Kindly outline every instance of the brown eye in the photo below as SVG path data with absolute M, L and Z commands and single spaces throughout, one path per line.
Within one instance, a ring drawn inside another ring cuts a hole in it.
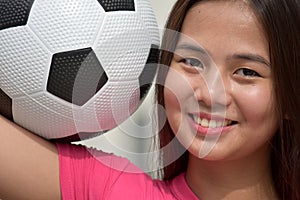
M 246 68 L 240 68 L 242 69 L 238 69 L 236 72 L 236 74 L 240 75 L 240 76 L 255 77 L 261 77 L 256 71 Z

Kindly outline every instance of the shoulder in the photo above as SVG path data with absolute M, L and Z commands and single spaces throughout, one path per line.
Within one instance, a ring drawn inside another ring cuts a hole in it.
M 151 178 L 127 159 L 92 148 L 87 148 L 81 145 L 61 144 L 57 144 L 59 156 L 60 180 L 62 195 L 63 199 L 97 199 L 108 198 L 112 199 L 115 198 L 122 199 L 123 194 L 124 195 L 133 197 L 138 195 L 140 197 L 141 193 L 136 191 L 140 191 L 141 187 L 146 185 L 145 182 L 150 182 Z
M 97 149 L 93 148 L 88 148 L 84 146 L 80 145 L 67 144 L 61 143 L 56 143 L 58 151 L 60 164 L 61 166 L 68 165 L 72 164 L 72 167 L 77 165 L 81 165 L 83 167 L 88 167 L 92 165 L 94 171 L 100 168 L 98 167 L 105 168 L 109 168 L 109 170 L 112 170 L 124 172 L 132 172 L 143 173 L 141 169 L 136 166 L 127 159 L 119 156 L 117 156 L 111 153 L 107 153 Z

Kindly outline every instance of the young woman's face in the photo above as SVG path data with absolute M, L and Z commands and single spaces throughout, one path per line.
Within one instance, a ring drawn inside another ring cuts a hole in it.
M 272 82 L 268 43 L 260 25 L 252 11 L 245 3 L 229 1 L 211 1 L 198 4 L 189 10 L 183 24 L 182 31 L 174 55 L 166 80 L 164 93 L 166 113 L 171 127 L 177 138 L 193 155 L 211 160 L 224 160 L 241 158 L 257 152 L 266 152 L 268 144 L 278 127 L 273 103 Z

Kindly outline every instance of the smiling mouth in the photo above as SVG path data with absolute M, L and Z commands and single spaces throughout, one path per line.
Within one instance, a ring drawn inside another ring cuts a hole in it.
M 235 121 L 224 119 L 215 119 L 211 118 L 201 117 L 191 114 L 189 114 L 189 115 L 196 124 L 205 128 L 221 128 L 231 126 L 237 124 L 237 121 Z

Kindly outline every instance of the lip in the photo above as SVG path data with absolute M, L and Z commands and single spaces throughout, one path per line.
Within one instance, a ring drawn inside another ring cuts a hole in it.
M 223 121 L 227 120 L 228 121 L 234 121 L 229 119 L 215 115 L 213 115 L 205 113 L 192 113 L 190 114 L 189 115 L 189 122 L 198 135 L 207 136 L 219 136 L 228 133 L 236 124 L 236 123 L 226 126 L 213 128 L 211 127 L 204 127 L 194 121 L 193 117 L 192 117 L 193 115 L 201 118 L 205 118 L 209 120 L 214 120 Z
M 234 121 L 220 116 L 218 115 L 214 115 L 206 113 L 200 112 L 202 113 L 190 113 L 190 115 L 196 116 L 201 118 L 205 118 L 211 120 L 216 120 L 221 121 L 225 120 L 232 121 Z

